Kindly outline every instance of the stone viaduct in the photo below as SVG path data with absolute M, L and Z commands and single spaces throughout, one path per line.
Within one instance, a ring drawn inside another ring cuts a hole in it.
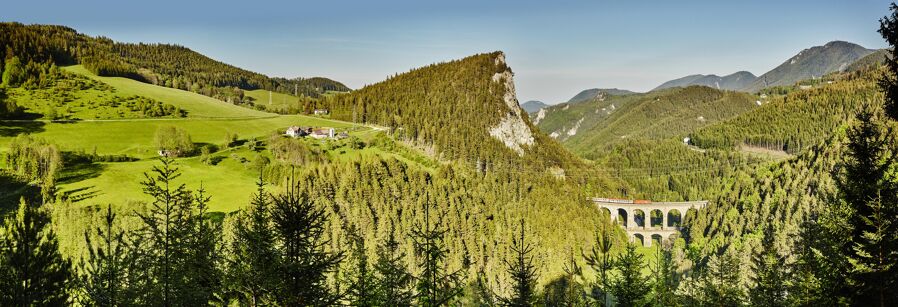
M 688 210 L 699 210 L 707 205 L 708 201 L 670 202 L 655 202 L 640 200 L 628 200 L 604 198 L 590 198 L 598 207 L 609 211 L 612 222 L 622 225 L 626 230 L 631 242 L 638 237 L 642 239 L 644 246 L 649 247 L 652 243 L 652 239 L 657 237 L 661 242 L 668 241 L 681 230 L 680 223 Z M 660 223 L 654 224 L 651 217 L 653 212 L 658 212 L 661 216 Z M 637 212 L 641 213 L 642 219 L 636 217 Z

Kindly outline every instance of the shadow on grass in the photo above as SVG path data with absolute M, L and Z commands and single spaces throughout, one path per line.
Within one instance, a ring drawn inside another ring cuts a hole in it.
M 10 212 L 15 211 L 19 204 L 20 199 L 24 198 L 28 202 L 38 202 L 41 200 L 40 189 L 37 187 L 21 181 L 16 178 L 0 172 L 0 216 L 5 216 Z
M 45 123 L 40 121 L 0 121 L 0 137 L 10 137 L 15 136 L 21 134 L 30 134 L 43 132 L 45 129 Z
M 69 190 L 61 191 L 61 197 L 74 203 L 78 202 L 99 196 L 101 191 L 95 190 L 93 186 Z
M 59 184 L 69 184 L 93 178 L 100 176 L 107 166 L 99 163 L 78 163 L 80 164 L 66 165 L 60 174 L 58 181 Z

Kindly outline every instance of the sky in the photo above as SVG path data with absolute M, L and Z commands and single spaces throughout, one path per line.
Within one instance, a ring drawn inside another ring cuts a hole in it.
M 741 1 L 625 1 L 621 0 L 565 1 L 490 1 L 486 0 L 422 1 L 188 1 L 155 0 L 151 1 L 43 1 L 11 1 L 0 6 L 0 21 L 65 25 L 92 36 L 105 36 L 117 41 L 179 44 L 226 63 L 272 76 L 291 77 L 325 76 L 342 82 L 352 88 L 359 88 L 413 68 L 484 52 L 503 51 L 513 72 L 519 101 L 538 100 L 552 104 L 565 101 L 586 88 L 619 88 L 645 92 L 670 79 L 698 73 L 724 75 L 745 69 L 759 76 L 804 49 L 836 40 L 850 41 L 871 49 L 887 46 L 877 32 L 878 19 L 889 13 L 889 0 Z

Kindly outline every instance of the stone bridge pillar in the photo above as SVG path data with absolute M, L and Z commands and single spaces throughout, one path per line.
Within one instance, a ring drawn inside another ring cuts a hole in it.
M 664 228 L 668 227 L 667 221 L 668 215 L 669 210 L 661 210 L 662 218 L 662 222 L 661 229 L 666 229 Z
M 629 229 L 637 227 L 636 226 L 634 214 L 634 210 L 630 209 L 625 209 L 627 213 L 627 223 L 626 227 Z

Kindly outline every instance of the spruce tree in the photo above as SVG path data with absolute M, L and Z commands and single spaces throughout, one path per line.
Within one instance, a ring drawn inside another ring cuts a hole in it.
M 417 294 L 416 301 L 418 305 L 427 307 L 446 306 L 452 303 L 457 297 L 463 293 L 461 270 L 449 271 L 446 265 L 446 259 L 449 252 L 445 246 L 445 236 L 448 231 L 445 226 L 442 218 L 443 214 L 439 214 L 436 222 L 432 222 L 430 210 L 431 203 L 425 200 L 423 208 L 423 217 L 417 221 L 412 233 L 415 252 L 419 262 L 420 274 L 414 278 L 418 281 L 416 285 Z
M 880 81 L 880 86 L 885 94 L 885 112 L 890 118 L 898 120 L 898 47 L 898 17 L 898 6 L 894 3 L 890 4 L 891 15 L 880 19 L 880 28 L 878 31 L 881 35 L 891 47 L 890 52 L 890 56 L 886 58 L 887 71 L 882 77 Z
M 171 159 L 163 158 L 160 166 L 154 166 L 151 173 L 145 173 L 144 193 L 154 198 L 148 212 L 137 214 L 143 224 L 135 233 L 135 240 L 140 242 L 140 246 L 136 247 L 141 253 L 138 266 L 146 269 L 147 279 L 142 283 L 147 287 L 141 291 L 143 298 L 148 303 L 166 306 L 177 305 L 206 305 L 214 297 L 217 287 L 219 275 L 217 267 L 219 237 L 216 228 L 210 226 L 203 216 L 207 210 L 207 199 L 202 190 L 195 196 L 182 184 L 177 186 L 173 181 L 181 175 Z
M 702 271 L 700 276 L 698 294 L 701 305 L 718 306 L 736 306 L 742 304 L 745 298 L 744 292 L 740 283 L 741 266 L 740 259 L 730 252 L 725 252 L 720 255 L 712 255 Z
M 358 230 L 354 229 L 350 231 L 350 241 L 352 245 L 351 257 L 353 261 L 348 273 L 348 284 L 346 296 L 349 305 L 362 307 L 377 306 L 381 306 L 378 301 L 376 279 L 369 263 L 369 259 L 366 250 L 364 237 L 358 233 Z
M 605 229 L 603 222 L 603 227 L 595 232 L 596 245 L 592 247 L 590 254 L 584 256 L 586 262 L 596 273 L 597 280 L 594 284 L 592 293 L 593 299 L 597 301 L 599 306 L 608 306 L 611 304 L 609 295 L 610 279 L 609 275 L 614 265 L 614 256 L 611 252 L 613 247 L 613 231 Z
M 276 241 L 270 213 L 270 198 L 265 189 L 265 184 L 260 173 L 256 194 L 252 198 L 250 207 L 243 212 L 239 213 L 235 220 L 233 240 L 230 245 L 228 278 L 231 289 L 240 295 L 247 305 L 252 306 L 266 305 L 272 302 L 277 289 L 279 269 L 279 258 L 275 247 Z
M 535 291 L 536 282 L 538 277 L 536 265 L 534 263 L 534 248 L 532 244 L 526 241 L 525 230 L 525 221 L 521 219 L 520 224 L 519 237 L 512 237 L 512 244 L 511 249 L 513 257 L 512 260 L 504 259 L 506 272 L 511 276 L 512 282 L 512 293 L 510 297 L 502 298 L 502 305 L 519 307 L 528 306 L 533 306 L 537 301 L 537 297 Z
M 116 216 L 111 207 L 107 206 L 102 225 L 95 228 L 94 232 L 86 231 L 84 236 L 88 252 L 87 259 L 82 260 L 80 277 L 81 303 L 86 306 L 118 306 L 136 301 L 131 284 L 129 273 L 130 264 L 134 261 L 129 244 L 126 240 L 126 232 L 118 228 Z M 99 238 L 98 242 L 94 243 L 92 237 Z
M 898 235 L 898 223 L 890 222 L 898 213 L 898 182 L 893 176 L 893 171 L 898 155 L 896 137 L 893 123 L 884 120 L 881 109 L 877 106 L 868 104 L 857 117 L 857 124 L 848 130 L 847 152 L 837 182 L 841 198 L 851 214 L 847 215 L 849 235 L 848 244 L 843 244 L 843 252 L 850 261 L 849 288 L 845 295 L 852 298 L 853 303 L 860 305 L 882 306 L 898 304 L 898 294 L 894 290 L 898 283 Z
M 762 250 L 752 256 L 752 262 L 754 274 L 752 279 L 753 285 L 749 290 L 749 297 L 753 305 L 774 307 L 787 305 L 786 296 L 788 291 L 787 284 L 791 279 L 789 269 L 785 257 L 781 256 L 775 242 L 775 237 L 772 225 L 768 227 L 762 242 Z
M 614 295 L 618 304 L 622 306 L 635 306 L 644 304 L 643 300 L 651 289 L 647 277 L 642 274 L 642 270 L 644 266 L 644 256 L 636 251 L 636 245 L 630 242 L 627 246 L 624 252 L 619 255 L 615 262 L 614 268 L 617 274 L 611 285 L 611 291 Z
M 679 276 L 677 270 L 677 266 L 673 258 L 673 252 L 671 247 L 664 247 L 659 245 L 656 250 L 656 259 L 654 264 L 651 269 L 652 275 L 651 288 L 652 286 L 651 305 L 656 306 L 674 306 L 679 305 L 675 293 L 679 283 Z
M 324 237 L 325 225 L 328 219 L 326 212 L 311 199 L 306 191 L 294 185 L 292 178 L 288 183 L 285 193 L 273 196 L 272 217 L 279 251 L 281 276 L 277 300 L 280 305 L 305 306 L 331 306 L 340 300 L 340 295 L 334 293 L 327 283 L 327 275 L 334 272 L 344 257 L 342 252 L 329 252 L 324 249 L 331 241 Z
M 409 272 L 405 263 L 406 255 L 403 251 L 400 242 L 396 240 L 395 227 L 391 222 L 390 231 L 387 239 L 377 250 L 378 259 L 374 266 L 377 289 L 378 302 L 383 306 L 411 306 L 413 301 L 414 296 L 412 290 L 412 276 Z
M 29 204 L 22 200 L 15 216 L 7 218 L 5 222 L 5 231 L 0 239 L 0 306 L 62 306 L 69 303 L 69 295 L 71 272 L 71 263 L 60 254 L 56 236 L 50 227 L 51 219 L 45 208 Z

